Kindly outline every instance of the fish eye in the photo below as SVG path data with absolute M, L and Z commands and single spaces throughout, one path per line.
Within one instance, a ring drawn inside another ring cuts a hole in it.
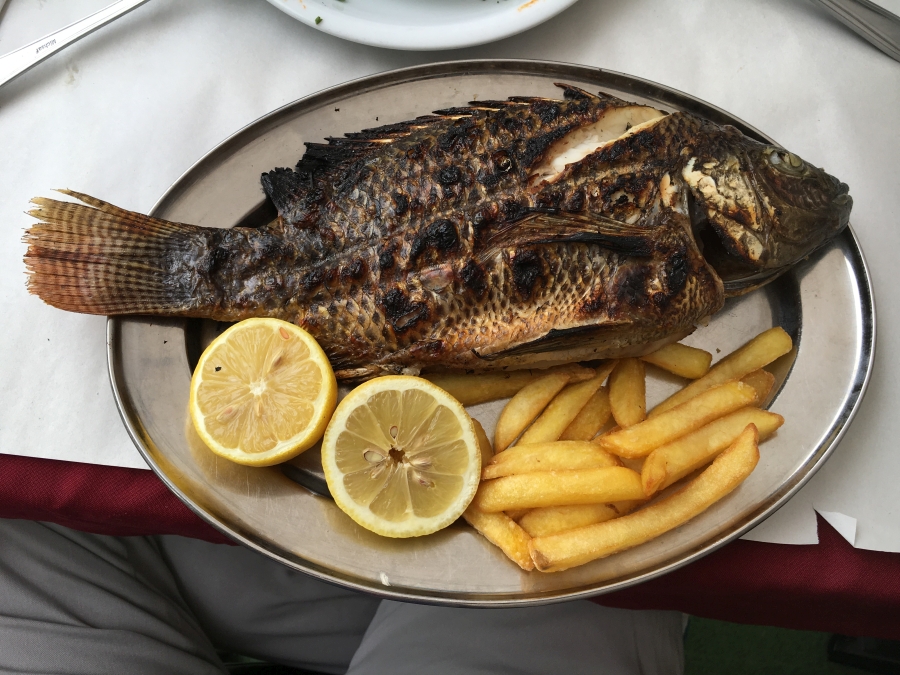
M 768 153 L 768 160 L 770 164 L 777 169 L 784 172 L 794 174 L 798 174 L 803 172 L 805 168 L 805 163 L 801 158 L 794 154 L 784 150 L 773 148 Z

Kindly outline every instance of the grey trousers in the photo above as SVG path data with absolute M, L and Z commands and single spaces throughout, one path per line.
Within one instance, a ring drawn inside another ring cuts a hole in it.
M 211 544 L 175 536 L 119 538 L 81 533 L 57 525 L 0 519 L 0 673 L 96 675 L 108 674 L 223 674 L 216 648 L 327 673 L 373 674 L 514 673 L 594 673 L 632 675 L 676 675 L 682 672 L 682 618 L 678 612 L 614 610 L 583 601 L 520 609 L 445 608 L 385 601 L 327 584 L 288 569 L 245 548 Z

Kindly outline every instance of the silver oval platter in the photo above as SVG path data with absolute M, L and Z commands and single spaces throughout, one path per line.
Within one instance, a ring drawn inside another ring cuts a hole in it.
M 114 393 L 128 431 L 149 465 L 176 495 L 205 520 L 230 537 L 289 566 L 345 586 L 399 599 L 456 605 L 524 605 L 599 594 L 632 585 L 675 569 L 734 539 L 770 515 L 810 478 L 839 440 L 858 407 L 868 380 L 874 351 L 874 311 L 869 278 L 857 241 L 849 228 L 835 242 L 761 290 L 730 301 L 708 326 L 698 329 L 686 342 L 724 355 L 772 325 L 780 325 L 794 337 L 795 349 L 772 366 L 778 384 L 767 405 L 787 419 L 774 438 L 761 445 L 761 462 L 750 478 L 729 496 L 689 523 L 637 548 L 559 574 L 525 573 L 472 529 L 460 523 L 428 537 L 402 540 L 386 539 L 357 527 L 323 492 L 314 449 L 287 466 L 258 469 L 242 467 L 211 455 L 195 435 L 187 413 L 191 369 L 204 345 L 222 327 L 210 322 L 143 318 L 111 318 L 108 327 L 109 366 Z M 684 110 L 737 127 L 755 139 L 772 140 L 722 110 L 672 89 L 621 74 L 581 66 L 525 61 L 469 61 L 427 65 L 369 77 L 329 89 L 276 110 L 232 136 L 194 165 L 159 199 L 152 216 L 204 226 L 228 227 L 272 216 L 259 185 L 259 174 L 274 167 L 293 166 L 304 152 L 303 142 L 403 120 L 478 99 L 499 99 L 515 95 L 559 97 L 558 81 L 668 110 Z M 655 372 L 648 382 L 648 403 L 655 404 L 680 384 Z M 499 404 L 476 405 L 470 411 L 491 433 Z

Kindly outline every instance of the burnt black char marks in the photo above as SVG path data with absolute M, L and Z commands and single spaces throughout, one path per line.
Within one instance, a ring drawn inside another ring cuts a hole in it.
M 550 124 L 556 121 L 559 117 L 561 113 L 561 108 L 558 102 L 550 100 L 539 100 L 532 104 L 532 109 L 538 116 L 544 124 Z
M 409 256 L 411 264 L 420 263 L 419 258 L 423 257 L 422 264 L 434 264 L 446 258 L 446 256 L 458 248 L 459 240 L 459 234 L 456 226 L 451 220 L 441 219 L 430 224 L 413 239 Z
M 314 267 L 302 275 L 300 279 L 300 285 L 303 290 L 309 293 L 317 289 L 323 284 L 325 277 L 325 271 L 320 267 Z
M 564 137 L 577 126 L 573 124 L 563 127 L 554 129 L 546 133 L 527 139 L 519 150 L 517 158 L 518 165 L 525 171 L 529 170 L 535 165 L 542 160 L 547 150 L 557 141 Z
M 478 131 L 475 119 L 468 115 L 460 119 L 454 121 L 447 130 L 439 135 L 437 141 L 437 146 L 441 151 L 448 153 L 461 154 L 471 150 L 478 134 Z
M 382 274 L 390 270 L 394 266 L 395 260 L 395 253 L 396 247 L 393 243 L 389 243 L 382 248 L 378 255 L 378 260 L 379 268 Z
M 673 297 L 679 293 L 685 288 L 690 271 L 690 260 L 686 247 L 682 247 L 672 252 L 665 262 L 666 296 Z
M 429 309 L 425 302 L 413 301 L 399 288 L 394 288 L 384 295 L 381 304 L 388 320 L 396 333 L 401 334 L 412 328 L 418 323 L 427 319 L 429 315 Z
M 513 283 L 517 292 L 523 300 L 529 300 L 539 284 L 546 275 L 545 265 L 538 251 L 533 249 L 524 249 L 513 254 L 510 265 L 512 272 Z
M 627 311 L 631 311 L 635 308 L 643 307 L 648 303 L 649 297 L 647 289 L 647 282 L 653 278 L 654 271 L 650 265 L 641 263 L 625 266 L 614 287 L 615 309 L 623 308 Z
M 472 293 L 477 298 L 482 298 L 485 294 L 487 290 L 487 279 L 483 268 L 473 260 L 469 260 L 460 271 L 459 277 L 465 289 Z
M 395 207 L 394 213 L 396 217 L 401 217 L 405 215 L 409 209 L 409 198 L 401 192 L 397 191 L 393 196 Z
M 577 189 L 569 195 L 565 203 L 563 208 L 567 211 L 575 213 L 581 212 L 585 206 L 586 200 L 584 191 L 580 189 Z
M 361 259 L 355 259 L 341 268 L 340 273 L 342 280 L 353 281 L 360 281 L 365 277 L 368 270 L 367 264 Z

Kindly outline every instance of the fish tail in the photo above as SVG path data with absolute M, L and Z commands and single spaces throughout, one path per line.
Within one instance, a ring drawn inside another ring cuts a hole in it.
M 96 198 L 68 190 L 61 192 L 83 203 L 63 202 L 45 198 L 36 198 L 31 201 L 36 207 L 28 213 L 41 221 L 27 230 L 23 239 L 28 246 L 24 260 L 28 274 L 27 289 L 52 306 L 70 311 L 93 314 L 184 314 L 191 304 L 190 287 L 171 267 L 199 245 L 197 227 L 164 221 L 121 209 Z

